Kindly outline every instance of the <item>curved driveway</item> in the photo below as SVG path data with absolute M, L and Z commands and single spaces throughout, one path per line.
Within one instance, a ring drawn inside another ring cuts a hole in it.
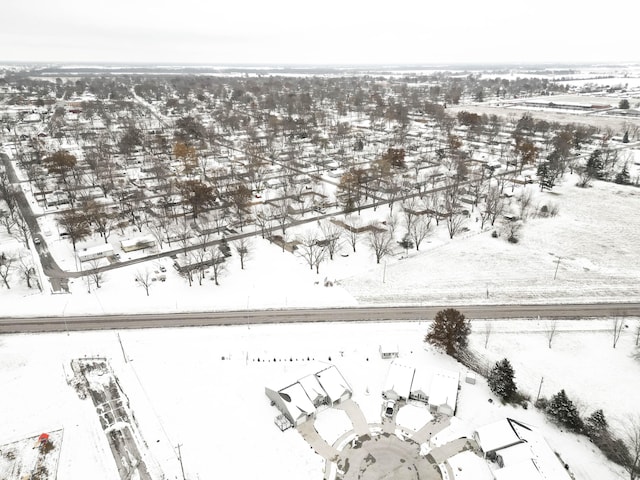
M 276 310 L 259 310 L 166 314 L 97 315 L 93 316 L 16 318 L 0 317 L 0 333 L 13 333 L 94 330 L 135 328 L 153 328 L 222 325 L 321 322 L 410 321 L 418 321 L 431 320 L 439 310 L 446 308 L 457 308 L 469 319 L 554 318 L 574 319 L 579 318 L 621 316 L 640 316 L 640 303 L 616 303 L 611 304 L 505 305 L 462 305 L 383 307 L 323 308 Z

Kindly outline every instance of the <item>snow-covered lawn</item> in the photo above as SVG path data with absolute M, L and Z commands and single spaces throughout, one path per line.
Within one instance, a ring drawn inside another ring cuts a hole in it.
M 464 368 L 431 348 L 425 349 L 422 340 L 429 322 L 354 324 L 271 325 L 122 331 L 118 332 L 73 332 L 68 334 L 8 335 L 0 337 L 0 381 L 6 394 L 0 395 L 0 411 L 7 412 L 0 427 L 0 444 L 53 429 L 65 428 L 58 478 L 117 478 L 114 462 L 91 401 L 81 400 L 65 380 L 71 358 L 106 355 L 128 399 L 150 451 L 169 479 L 180 475 L 175 446 L 179 443 L 188 478 L 208 477 L 321 479 L 324 462 L 295 430 L 280 432 L 273 421 L 278 412 L 270 404 L 263 389 L 270 378 L 281 378 L 304 369 L 307 358 L 334 363 L 354 389 L 354 400 L 360 405 L 370 423 L 380 423 L 381 387 L 390 361 L 381 359 L 377 351 L 380 342 L 399 344 L 402 359 L 408 362 L 464 372 Z M 615 351 L 609 344 L 608 320 L 560 321 L 551 351 L 536 321 L 496 321 L 485 353 L 483 323 L 474 328 L 470 345 L 492 361 L 506 356 L 513 362 L 519 387 L 535 398 L 540 378 L 544 375 L 543 394 L 548 396 L 563 387 L 583 407 L 584 414 L 600 407 L 615 426 L 640 403 L 640 376 L 630 323 Z M 560 453 L 580 480 L 613 480 L 621 471 L 604 460 L 587 439 L 560 431 L 535 410 L 502 406 L 490 393 L 483 378 L 473 385 L 462 382 L 456 421 L 432 440 L 436 445 L 472 432 L 475 428 L 508 415 L 540 428 L 552 447 Z M 319 413 L 319 431 L 330 441 L 350 426 L 343 411 Z M 403 406 L 398 414 L 405 423 L 404 415 Z

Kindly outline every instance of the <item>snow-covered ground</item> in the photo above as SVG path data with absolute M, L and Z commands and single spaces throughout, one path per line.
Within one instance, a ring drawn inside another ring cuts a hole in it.
M 534 193 L 533 207 L 557 205 L 560 214 L 547 218 L 530 218 L 524 223 L 519 244 L 509 244 L 504 237 L 492 238 L 490 228 L 481 233 L 473 211 L 467 222 L 468 231 L 450 240 L 442 222 L 417 250 L 405 251 L 396 245 L 394 252 L 377 265 L 364 234 L 359 238 L 355 254 L 346 241 L 334 259 L 323 262 L 318 275 L 300 258 L 257 236 L 253 238 L 249 257 L 243 271 L 235 254 L 226 262 L 227 270 L 220 279 L 220 286 L 215 286 L 210 273 L 200 286 L 196 280 L 192 288 L 172 267 L 172 259 L 165 258 L 105 272 L 101 288 L 87 288 L 87 281 L 79 278 L 71 281 L 71 295 L 53 295 L 26 289 L 14 273 L 13 289 L 0 289 L 4 315 L 68 315 L 88 313 L 114 313 L 204 311 L 214 310 L 399 304 L 494 303 L 640 301 L 640 258 L 637 254 L 637 233 L 640 229 L 640 192 L 637 188 L 599 182 L 586 189 L 575 187 L 576 177 L 568 176 L 564 183 L 549 192 L 540 193 L 535 185 L 526 186 Z M 69 241 L 55 238 L 53 233 L 46 242 L 63 269 L 75 270 L 77 264 Z M 166 269 L 166 281 L 154 281 L 148 298 L 134 280 L 136 272 L 147 270 L 159 280 L 162 266 Z M 386 219 L 391 211 L 387 207 L 352 215 L 365 224 Z M 291 239 L 316 227 L 312 224 L 287 230 Z M 403 227 L 399 226 L 397 236 L 402 236 Z M 517 197 L 521 187 L 512 192 Z M 334 286 L 324 286 L 329 280 Z
M 381 359 L 377 350 L 381 341 L 398 344 L 402 361 L 465 372 L 453 359 L 424 346 L 422 340 L 429 322 L 404 323 L 263 325 L 110 332 L 73 332 L 69 334 L 5 335 L 0 338 L 0 381 L 6 394 L 0 395 L 0 411 L 5 412 L 0 429 L 0 444 L 58 428 L 65 428 L 57 478 L 117 478 L 115 464 L 91 400 L 81 400 L 65 379 L 71 375 L 69 360 L 86 356 L 106 356 L 129 401 L 152 456 L 168 478 L 181 478 L 176 448 L 179 443 L 187 478 L 282 478 L 321 479 L 324 462 L 295 430 L 280 432 L 273 421 L 278 412 L 270 403 L 263 390 L 268 382 L 303 370 L 308 360 L 330 361 L 337 366 L 354 390 L 354 397 L 369 423 L 381 423 L 381 391 L 389 361 Z M 602 407 L 615 429 L 640 403 L 638 359 L 632 331 L 639 320 L 627 319 L 630 328 L 625 329 L 616 349 L 611 348 L 610 320 L 561 321 L 551 350 L 547 346 L 543 325 L 537 321 L 496 321 L 485 351 L 484 323 L 475 323 L 470 346 L 491 361 L 507 356 L 513 362 L 519 387 L 535 399 L 540 380 L 544 376 L 542 394 L 548 396 L 564 387 L 585 414 Z M 470 433 L 477 427 L 507 416 L 537 426 L 580 480 L 614 480 L 621 470 L 607 462 L 586 438 L 561 432 L 535 410 L 503 406 L 491 395 L 483 378 L 473 385 L 462 382 L 456 420 L 433 440 L 437 445 Z M 318 430 L 331 442 L 349 428 L 344 411 L 325 410 L 319 413 Z M 415 424 L 420 413 L 412 407 L 401 407 L 398 420 Z

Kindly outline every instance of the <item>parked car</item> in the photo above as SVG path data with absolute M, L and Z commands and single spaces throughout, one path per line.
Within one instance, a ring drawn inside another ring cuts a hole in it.
M 395 400 L 387 400 L 386 404 L 385 402 L 385 406 L 384 415 L 389 418 L 393 416 L 395 408 L 395 404 L 396 404 Z

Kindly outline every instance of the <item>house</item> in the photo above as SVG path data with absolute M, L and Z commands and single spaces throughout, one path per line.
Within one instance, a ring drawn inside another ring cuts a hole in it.
M 292 425 L 297 426 L 314 417 L 319 409 L 332 406 L 351 398 L 352 392 L 351 388 L 337 368 L 333 365 L 320 362 L 305 366 L 305 370 L 313 372 L 300 375 L 293 375 L 289 377 L 298 377 L 297 380 L 283 382 L 286 386 L 282 388 L 265 387 L 265 394 Z
M 496 463 L 499 468 L 493 470 L 494 480 L 570 480 L 571 478 L 565 466 L 540 433 L 532 427 L 512 419 L 507 418 L 479 428 L 474 434 L 474 438 L 482 450 L 486 458 Z
M 322 387 L 327 392 L 328 405 L 332 406 L 348 399 L 352 397 L 352 390 L 350 386 L 335 366 L 333 364 L 327 368 L 316 373 L 315 376 Z
M 379 351 L 381 358 L 385 359 L 398 358 L 399 352 L 398 345 L 381 344 L 379 347 Z
M 457 395 L 459 383 L 459 375 L 457 372 L 441 370 L 436 372 L 433 376 L 429 391 L 429 397 L 428 401 L 431 412 L 437 413 L 441 413 L 452 416 L 455 414 L 457 399 Z
M 97 246 L 85 248 L 77 253 L 78 259 L 82 262 L 94 260 L 111 256 L 115 253 L 114 252 L 113 247 L 109 244 L 103 244 Z
M 265 390 L 267 395 L 275 405 L 294 426 L 297 426 L 313 417 L 316 413 L 316 409 L 301 384 L 296 382 L 286 387 L 281 389 L 276 392 L 267 388 Z
M 121 242 L 121 247 L 124 252 L 128 252 L 150 248 L 154 247 L 156 244 L 156 240 L 151 236 L 144 236 L 131 239 L 123 240 Z
M 402 365 L 393 361 L 389 366 L 389 367 L 382 391 L 382 396 L 386 399 L 401 400 L 405 400 L 409 399 L 413 380 L 415 372 L 415 368 Z
M 485 457 L 492 459 L 496 457 L 495 452 L 502 449 L 521 443 L 523 441 L 515 431 L 514 426 L 515 420 L 506 418 L 484 426 L 477 429 L 473 435 L 475 440 L 481 449 Z

